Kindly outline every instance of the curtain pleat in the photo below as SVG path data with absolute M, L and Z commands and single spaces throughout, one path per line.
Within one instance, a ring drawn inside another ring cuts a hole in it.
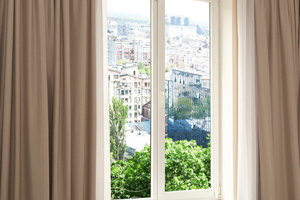
M 96 115 L 95 78 L 95 22 L 94 1 L 68 0 L 5 0 L 0 2 L 0 141 L 0 200 L 70 200 L 95 199 L 95 143 L 96 139 L 95 122 Z
M 299 199 L 300 195 L 300 184 L 299 139 L 299 66 L 299 59 L 299 0 L 255 0 L 256 38 L 258 65 L 257 63 L 258 77 L 258 117 L 259 139 L 260 175 L 261 199 L 270 199 L 274 200 L 291 199 Z

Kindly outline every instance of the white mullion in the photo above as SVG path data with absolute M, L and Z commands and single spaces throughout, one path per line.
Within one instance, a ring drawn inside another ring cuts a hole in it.
M 157 39 L 158 35 L 157 26 L 157 11 L 158 9 L 157 0 L 151 0 L 151 23 L 150 21 L 151 27 L 151 199 L 158 200 L 158 176 L 157 178 L 158 170 L 158 98 L 157 94 L 158 88 L 158 46 Z
M 157 15 L 158 19 L 157 23 L 158 31 L 158 41 L 157 39 L 158 47 L 158 86 L 159 84 L 157 92 L 159 108 L 158 113 L 158 129 L 159 127 L 158 134 L 158 199 L 160 200 L 164 199 L 165 189 L 165 0 L 158 0 L 158 11 Z

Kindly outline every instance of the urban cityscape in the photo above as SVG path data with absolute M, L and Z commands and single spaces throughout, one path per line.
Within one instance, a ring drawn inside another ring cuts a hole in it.
M 206 138 L 210 131 L 210 116 L 202 119 L 190 117 L 189 119 L 180 119 L 174 120 L 174 116 L 170 112 L 172 106 L 178 98 L 188 98 L 193 102 L 206 99 L 210 94 L 209 51 L 209 31 L 203 29 L 187 17 L 166 15 L 165 19 L 166 27 L 165 83 L 166 95 L 166 120 L 165 136 L 171 138 L 175 141 L 185 139 L 189 140 L 194 139 L 200 145 L 207 146 L 208 141 Z M 150 110 L 151 106 L 150 97 L 151 92 L 150 73 L 151 60 L 150 43 L 150 23 L 143 24 L 137 23 L 134 19 L 124 18 L 108 18 L 108 36 L 109 96 L 110 100 L 114 97 L 121 98 L 129 108 L 128 115 L 126 119 L 126 130 L 128 150 L 126 155 L 133 156 L 134 152 L 142 148 L 146 145 L 150 145 Z M 147 73 L 144 69 L 149 69 Z
M 151 42 L 150 22 L 146 18 L 136 17 L 126 14 L 109 15 L 107 23 L 108 35 L 108 85 L 110 108 L 111 140 L 111 148 L 118 143 L 125 142 L 122 147 L 123 151 L 116 150 L 112 159 L 114 160 L 122 159 L 126 160 L 135 157 L 137 153 L 142 151 L 147 147 L 151 146 Z M 164 67 L 165 75 L 165 139 L 169 138 L 173 141 L 194 140 L 198 146 L 205 148 L 209 146 L 210 142 L 210 40 L 209 25 L 202 26 L 186 16 L 180 15 L 171 15 L 169 14 L 165 16 L 165 66 L 159 66 Z M 120 109 L 126 113 L 122 123 L 119 116 L 114 116 L 114 113 L 119 112 L 114 104 L 118 100 L 121 107 Z M 114 135 L 117 129 L 121 130 L 123 139 Z M 124 127 L 119 126 L 123 123 Z M 120 120 L 119 124 L 115 123 Z

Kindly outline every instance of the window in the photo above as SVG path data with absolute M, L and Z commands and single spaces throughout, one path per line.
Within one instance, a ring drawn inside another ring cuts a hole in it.
M 147 198 L 159 200 L 186 200 L 200 198 L 214 198 L 214 193 L 219 193 L 218 166 L 217 142 L 218 134 L 217 100 L 218 94 L 217 62 L 218 58 L 217 51 L 217 17 L 218 11 L 217 0 L 141 0 L 137 1 L 133 0 L 107 0 L 108 6 L 108 20 L 115 20 L 118 25 L 106 27 L 117 31 L 109 31 L 108 40 L 122 43 L 120 50 L 126 53 L 130 48 L 135 54 L 129 57 L 135 63 L 140 63 L 135 80 L 142 80 L 134 83 L 134 87 L 150 87 L 148 98 L 143 96 L 147 94 L 147 90 L 141 95 L 141 91 L 121 90 L 121 95 L 127 95 L 135 101 L 131 104 L 134 108 L 134 117 L 135 125 L 127 124 L 123 136 L 127 150 L 112 162 L 111 194 L 114 199 Z M 123 160 L 129 166 L 131 161 L 139 159 L 145 159 L 148 166 L 139 166 L 137 170 L 129 175 L 125 168 L 119 168 L 118 160 Z M 182 151 L 176 152 L 176 145 L 186 148 L 186 152 L 194 151 L 196 158 L 206 157 L 208 160 L 184 160 L 184 156 L 180 157 Z M 141 65 L 150 79 L 151 83 L 143 83 L 145 77 L 139 78 Z M 202 80 L 203 76 L 213 82 L 211 87 L 207 86 L 207 82 Z M 206 163 L 199 169 L 192 163 Z M 143 146 L 138 146 L 133 141 L 142 141 Z M 153 119 L 146 119 L 146 116 L 154 116 Z M 206 152 L 209 156 L 203 156 L 202 152 Z M 119 179 L 118 175 L 122 174 L 123 180 Z M 185 169 L 189 173 L 181 174 Z M 143 180 L 145 184 L 140 184 L 139 180 Z M 172 159 L 177 154 L 177 161 Z M 133 188 L 127 181 L 132 181 Z M 128 114 L 124 116 L 129 118 L 132 114 Z M 141 113 L 136 111 L 142 107 Z M 116 36 L 109 34 L 117 32 Z M 147 50 L 147 56 L 142 52 Z M 150 60 L 145 61 L 146 56 Z M 128 102 L 127 97 L 124 102 Z M 121 184 L 125 179 L 125 184 Z
M 114 79 L 118 79 L 118 75 L 114 75 Z

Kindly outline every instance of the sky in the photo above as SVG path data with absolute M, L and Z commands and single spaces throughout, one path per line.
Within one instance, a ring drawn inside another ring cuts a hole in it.
M 193 20 L 196 21 L 209 21 L 209 3 L 192 0 L 165 0 L 166 2 L 165 11 L 166 9 L 166 14 L 182 15 L 188 17 Z M 107 0 L 108 13 L 109 12 L 116 12 L 136 14 L 143 15 L 150 15 L 150 0 Z

